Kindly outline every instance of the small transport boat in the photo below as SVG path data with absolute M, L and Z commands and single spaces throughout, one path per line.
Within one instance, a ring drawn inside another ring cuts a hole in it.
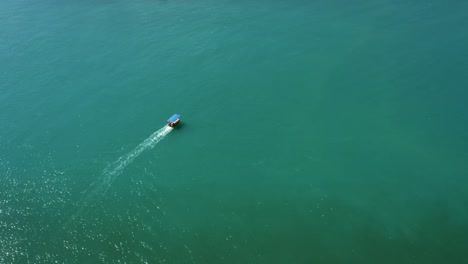
M 177 125 L 180 121 L 180 116 L 179 114 L 175 114 L 171 116 L 167 121 L 167 125 L 171 127 L 173 127 Z

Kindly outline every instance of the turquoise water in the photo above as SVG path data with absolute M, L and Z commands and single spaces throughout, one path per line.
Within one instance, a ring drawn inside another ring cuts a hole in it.
M 53 1 L 7 0 L 0 3 L 0 263 L 468 263 L 465 252 L 468 247 L 468 196 L 465 189 L 468 183 L 468 33 L 468 4 L 463 2 L 379 1 L 218 1 Z M 165 120 L 174 113 L 182 114 L 182 125 L 172 130 L 164 128 Z

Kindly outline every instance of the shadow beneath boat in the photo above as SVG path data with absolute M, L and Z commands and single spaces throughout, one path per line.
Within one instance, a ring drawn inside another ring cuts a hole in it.
M 186 129 L 186 123 L 182 122 L 181 122 L 172 128 L 175 130 L 181 130 Z

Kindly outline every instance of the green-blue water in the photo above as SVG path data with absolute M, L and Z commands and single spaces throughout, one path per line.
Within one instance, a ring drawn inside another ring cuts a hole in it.
M 307 1 L 303 0 L 239 1 L 222 0 L 176 1 L 148 0 L 126 1 L 61 1 L 3 0 L 0 7 L 0 263 L 396 263 L 468 263 L 465 251 L 468 247 L 468 105 L 468 1 Z M 157 132 L 173 112 L 183 115 L 180 128 Z

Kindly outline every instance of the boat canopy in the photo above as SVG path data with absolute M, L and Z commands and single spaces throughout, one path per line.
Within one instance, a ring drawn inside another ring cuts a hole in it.
M 168 123 L 172 123 L 181 117 L 180 116 L 179 114 L 175 114 L 171 116 L 167 121 Z

